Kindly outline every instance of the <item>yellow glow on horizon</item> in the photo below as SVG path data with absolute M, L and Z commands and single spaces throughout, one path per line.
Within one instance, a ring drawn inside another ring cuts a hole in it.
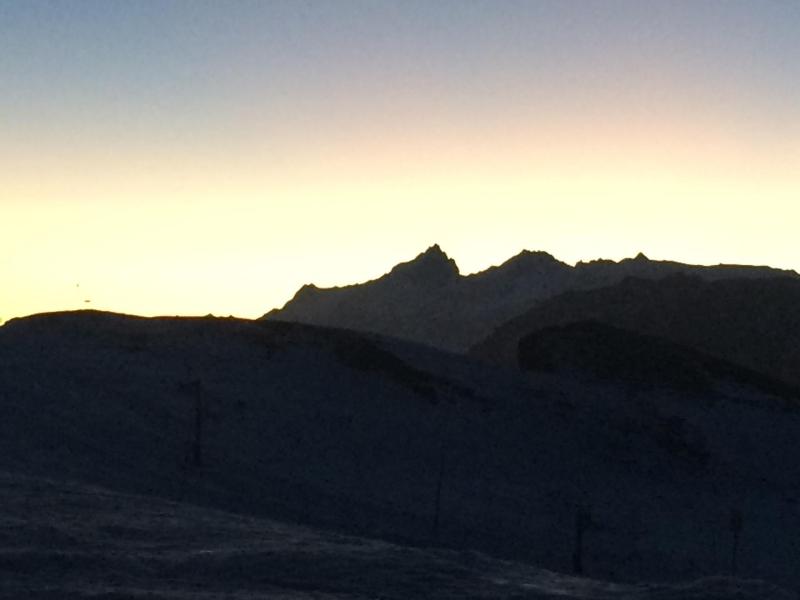
M 49 155 L 0 145 L 0 156 L 16 167 L 0 174 L 2 213 L 0 319 L 43 311 L 90 307 L 141 314 L 232 314 L 254 318 L 289 299 L 301 284 L 343 285 L 376 277 L 437 241 L 466 274 L 503 261 L 523 249 L 544 250 L 569 263 L 601 257 L 618 259 L 643 251 L 651 257 L 701 263 L 736 262 L 800 269 L 800 252 L 794 242 L 800 212 L 800 147 L 766 135 L 761 139 L 739 135 L 717 119 L 693 122 L 676 117 L 660 122 L 620 115 L 613 119 L 546 119 L 525 121 L 512 128 L 502 123 L 466 130 L 442 126 L 431 132 L 384 123 L 325 137 L 322 144 L 311 135 L 306 146 L 287 142 L 277 153 L 274 142 L 250 136 L 189 152 L 181 145 L 135 145 L 111 153 L 87 141 L 70 152 L 54 143 Z

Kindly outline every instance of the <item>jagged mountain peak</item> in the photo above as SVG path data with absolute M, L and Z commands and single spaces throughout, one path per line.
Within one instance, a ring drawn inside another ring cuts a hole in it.
M 458 265 L 435 243 L 411 260 L 397 265 L 377 279 L 341 287 L 319 288 L 309 285 L 303 287 L 282 309 L 271 311 L 265 318 L 287 320 L 365 331 L 413 340 L 452 351 L 463 352 L 485 339 L 500 325 L 524 313 L 537 303 L 571 290 L 599 288 L 617 284 L 630 276 L 655 280 L 680 273 L 691 274 L 706 280 L 729 278 L 757 278 L 787 275 L 797 277 L 796 273 L 768 268 L 741 266 L 701 266 L 648 258 L 643 253 L 617 261 L 604 259 L 576 263 L 574 267 L 555 258 L 548 252 L 524 250 L 497 266 L 464 276 L 460 275 Z
M 568 265 L 560 261 L 546 251 L 533 251 L 525 249 L 499 265 L 490 267 L 484 271 L 471 274 L 469 278 L 476 280 L 503 278 L 509 278 L 516 279 L 520 277 L 540 275 L 544 272 L 549 272 L 555 269 L 571 269 Z
M 534 265 L 540 265 L 563 264 L 548 252 L 542 251 L 533 251 L 525 249 L 520 252 L 503 263 L 501 267 L 525 268 Z
M 421 255 L 425 255 L 429 254 L 434 255 L 439 255 L 447 257 L 446 253 L 442 250 L 438 243 L 434 243 L 434 244 L 427 248 Z
M 391 276 L 402 276 L 421 283 L 446 283 L 458 277 L 460 272 L 456 262 L 443 251 L 438 244 L 434 244 L 410 261 L 398 264 L 390 272 Z
M 300 297 L 309 296 L 321 291 L 319 287 L 318 287 L 313 283 L 309 283 L 304 285 L 295 293 L 295 298 Z

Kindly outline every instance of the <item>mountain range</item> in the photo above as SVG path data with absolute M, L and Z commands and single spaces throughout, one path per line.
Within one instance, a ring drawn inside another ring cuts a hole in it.
M 302 287 L 286 305 L 265 314 L 263 319 L 291 321 L 377 333 L 409 340 L 456 352 L 465 352 L 492 334 L 497 327 L 529 310 L 537 303 L 557 296 L 567 291 L 597 289 L 618 283 L 628 277 L 657 279 L 676 274 L 691 274 L 709 281 L 734 278 L 754 279 L 780 277 L 799 278 L 796 272 L 763 267 L 731 265 L 701 266 L 668 261 L 653 261 L 642 255 L 617 262 L 606 260 L 583 262 L 571 266 L 556 259 L 548 253 L 524 251 L 500 265 L 471 275 L 461 275 L 455 262 L 444 253 L 437 244 L 408 262 L 398 264 L 382 277 L 365 283 L 333 288 L 319 288 L 311 284 Z
M 256 320 L 206 317 L 139 317 L 94 311 L 43 314 L 9 321 L 0 330 L 0 598 L 338 598 L 497 598 L 568 600 L 792 599 L 800 588 L 800 352 L 800 276 L 766 267 L 688 265 L 645 258 L 566 265 L 547 254 L 527 252 L 482 273 L 465 276 L 436 245 L 373 282 L 325 290 L 306 285 L 285 307 Z

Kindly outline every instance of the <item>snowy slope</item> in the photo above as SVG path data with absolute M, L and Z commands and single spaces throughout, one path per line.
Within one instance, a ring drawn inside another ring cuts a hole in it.
M 799 414 L 796 403 L 721 378 L 703 395 L 507 372 L 455 355 L 392 340 L 287 323 L 225 319 L 147 319 L 92 312 L 45 315 L 12 321 L 0 329 L 0 469 L 27 476 L 65 479 L 237 513 L 262 516 L 409 544 L 469 548 L 567 573 L 573 568 L 576 514 L 590 508 L 593 525 L 585 536 L 583 560 L 587 576 L 620 581 L 697 579 L 731 573 L 733 539 L 729 520 L 734 510 L 743 516 L 736 574 L 794 588 L 800 586 L 800 512 Z M 204 413 L 201 462 L 195 466 L 193 453 L 198 405 Z
M 560 575 L 523 564 L 496 560 L 475 552 L 409 548 L 375 540 L 342 535 L 145 496 L 121 494 L 99 487 L 0 472 L 0 598 L 18 599 L 148 598 L 157 600 L 237 598 L 342 599 L 475 598 L 653 600 L 696 598 L 789 600 L 795 596 L 762 582 L 720 578 L 707 579 L 680 585 L 617 585 Z

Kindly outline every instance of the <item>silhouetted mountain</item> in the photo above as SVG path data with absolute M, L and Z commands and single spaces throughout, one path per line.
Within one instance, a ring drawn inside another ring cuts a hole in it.
M 283 322 L 204 318 L 142 318 L 92 312 L 43 315 L 14 320 L 0 328 L 0 469 L 17 477 L 99 486 L 116 493 L 150 496 L 156 515 L 167 508 L 151 499 L 166 499 L 196 508 L 205 526 L 217 531 L 229 554 L 173 553 L 175 570 L 161 549 L 130 568 L 165 569 L 168 577 L 207 567 L 250 585 L 237 570 L 237 558 L 278 571 L 269 579 L 281 583 L 302 558 L 281 546 L 253 555 L 230 541 L 239 530 L 226 515 L 213 516 L 208 509 L 302 524 L 415 545 L 477 550 L 569 573 L 575 566 L 577 527 L 582 529 L 581 563 L 586 576 L 619 580 L 677 580 L 732 572 L 732 514 L 744 525 L 735 565 L 739 576 L 799 586 L 800 524 L 800 446 L 800 412 L 797 401 L 722 371 L 708 369 L 701 387 L 656 384 L 645 390 L 616 381 L 589 381 L 558 374 L 518 373 L 419 345 L 381 337 Z M 79 570 L 97 557 L 83 545 L 80 527 L 62 523 L 45 532 L 33 528 L 29 534 L 58 536 L 48 577 L 64 562 Z M 455 570 L 453 586 L 461 585 L 464 565 L 453 555 L 399 550 L 385 550 L 415 570 L 429 556 Z M 493 597 L 549 597 L 540 580 L 520 566 L 521 579 Z M 596 583 L 578 579 L 558 597 L 577 598 L 600 591 Z M 643 597 L 657 588 L 611 586 L 605 597 Z M 17 539 L 10 572 L 45 561 L 40 553 L 21 556 Z M 338 577 L 329 557 L 320 557 L 330 576 L 314 573 L 314 590 Z M 507 580 L 511 569 L 478 560 L 487 577 Z M 730 598 L 746 587 L 733 581 L 715 589 L 716 597 Z M 378 575 L 370 572 L 359 597 L 380 587 Z M 393 568 L 368 561 L 358 564 L 395 577 Z M 119 534 L 123 540 L 139 535 L 133 522 Z M 305 557 L 317 555 L 300 541 L 294 547 Z M 254 530 L 270 536 L 261 520 L 253 520 Z M 107 558 L 109 572 L 121 567 L 115 556 Z M 104 523 L 110 538 L 122 524 Z M 218 548 L 211 538 L 197 548 Z M 435 579 L 443 572 L 429 566 Z
M 450 259 L 441 249 L 438 245 L 434 245 L 411 261 L 397 265 L 389 272 L 390 280 L 394 283 L 402 285 L 426 287 L 439 287 L 450 283 L 458 278 L 459 270 L 454 260 Z
M 658 337 L 618 328 L 604 323 L 593 321 L 578 321 L 566 325 L 545 327 L 521 338 L 518 345 L 518 364 L 522 370 L 565 374 L 569 376 L 618 382 L 626 385 L 651 389 L 668 388 L 700 394 L 713 394 L 714 382 L 721 379 L 756 388 L 792 402 L 800 399 L 800 389 L 747 368 L 699 352 L 687 346 Z
M 546 327 L 579 321 L 594 320 L 628 330 L 663 338 L 795 385 L 800 385 L 800 279 L 792 278 L 702 280 L 698 277 L 678 275 L 655 281 L 630 277 L 616 285 L 593 290 L 573 291 L 534 305 L 531 310 L 501 326 L 489 337 L 470 351 L 471 355 L 494 363 L 516 365 L 520 339 Z
M 692 273 L 709 280 L 733 277 L 756 278 L 784 275 L 797 277 L 797 273 L 762 267 L 721 265 L 712 267 L 688 265 L 665 261 L 651 261 L 643 255 L 617 262 L 601 260 L 569 266 L 546 253 L 524 251 L 501 265 L 472 275 L 462 276 L 453 261 L 436 244 L 410 262 L 400 264 L 378 279 L 361 284 L 325 289 L 310 285 L 305 286 L 281 309 L 276 309 L 264 315 L 265 319 L 291 321 L 377 333 L 419 342 L 452 351 L 463 352 L 489 335 L 501 324 L 531 308 L 535 303 L 573 289 L 589 289 L 611 285 L 629 276 L 655 279 L 678 273 Z

